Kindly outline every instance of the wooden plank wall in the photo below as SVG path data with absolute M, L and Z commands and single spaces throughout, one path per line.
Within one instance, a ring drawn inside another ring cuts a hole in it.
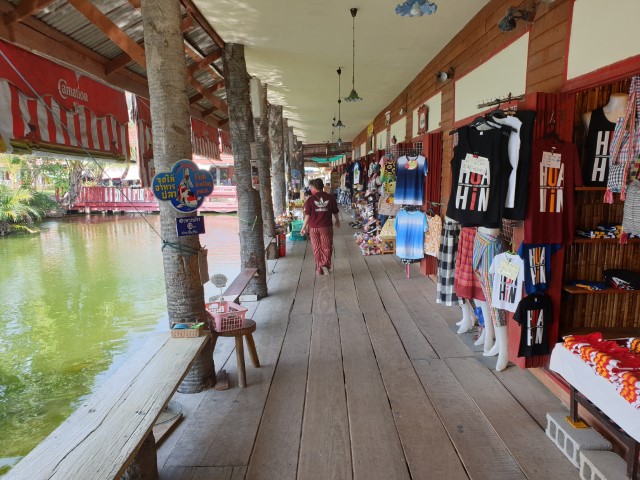
M 454 80 L 476 68 L 529 30 L 530 38 L 526 92 L 560 92 L 563 86 L 569 35 L 569 20 L 574 0 L 557 0 L 551 5 L 539 4 L 534 22 L 530 24 L 518 20 L 516 29 L 510 32 L 501 32 L 496 25 L 510 6 L 514 6 L 513 0 L 492 0 L 453 38 L 433 60 L 428 63 L 407 87 L 390 103 L 383 107 L 373 120 L 375 133 L 386 130 L 384 112 L 391 111 L 391 124 L 401 119 L 400 108 L 407 108 L 407 139 L 412 138 L 413 126 L 412 111 L 420 106 L 424 101 L 438 92 L 442 91 L 442 122 L 444 159 L 441 174 L 442 182 L 441 199 L 445 204 L 448 200 L 451 184 L 449 160 L 452 152 L 452 138 L 447 134 L 454 126 Z M 435 81 L 436 71 L 455 68 L 454 79 L 441 83 Z M 366 141 L 366 129 L 364 125 L 362 131 L 352 140 L 355 146 Z M 514 5 L 523 8 L 530 2 L 519 2 Z

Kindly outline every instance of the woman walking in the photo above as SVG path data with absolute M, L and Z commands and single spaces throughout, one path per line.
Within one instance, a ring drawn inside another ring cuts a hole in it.
M 301 234 L 309 233 L 311 240 L 318 275 L 329 274 L 331 267 L 331 259 L 333 244 L 333 227 L 332 214 L 335 220 L 336 229 L 340 227 L 337 203 L 333 195 L 323 191 L 324 185 L 323 181 L 318 178 L 310 181 L 311 195 L 305 202 L 304 213 L 304 222 L 301 230 Z

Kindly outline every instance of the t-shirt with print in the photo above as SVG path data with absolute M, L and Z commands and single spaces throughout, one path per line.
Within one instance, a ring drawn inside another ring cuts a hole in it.
M 361 179 L 362 174 L 361 169 L 362 168 L 360 162 L 355 162 L 352 167 L 352 173 L 353 177 L 352 181 L 353 185 L 357 185 L 361 183 L 362 177 Z
M 511 130 L 508 142 L 508 156 L 510 164 L 512 168 L 509 179 L 505 202 L 505 208 L 514 208 L 516 187 L 516 180 L 517 176 L 521 142 L 520 137 L 520 129 L 522 125 L 522 121 L 515 117 L 508 116 L 504 118 L 495 118 L 494 121 L 499 124 L 511 127 Z
M 544 293 L 548 289 L 551 277 L 551 255 L 563 247 L 558 244 L 523 244 L 520 247 L 518 251 L 519 256 L 523 259 L 525 275 L 525 292 L 528 294 L 539 292 Z
M 582 184 L 576 145 L 570 143 L 558 142 L 551 139 L 545 139 L 534 142 L 527 213 L 524 224 L 524 242 L 531 244 L 556 243 L 564 243 L 572 241 L 574 234 L 574 188 Z
M 552 314 L 552 304 L 550 298 L 546 295 L 539 293 L 528 296 L 522 299 L 514 315 L 514 319 L 521 325 L 521 336 L 518 354 L 518 357 L 529 357 L 539 355 L 545 355 L 549 353 L 549 331 L 550 325 L 553 321 Z
M 524 265 L 522 260 L 519 256 L 505 252 L 494 257 L 490 266 L 489 273 L 493 275 L 493 283 L 491 307 L 506 310 L 514 313 L 522 295 L 522 288 L 524 280 Z
M 395 220 L 396 236 L 396 255 L 403 259 L 415 260 L 424 258 L 424 233 L 428 228 L 426 216 L 422 211 L 414 211 L 408 212 L 404 210 L 400 210 L 397 215 Z
M 308 228 L 320 228 L 329 227 L 333 226 L 332 215 L 338 213 L 338 208 L 336 200 L 334 196 L 325 192 L 317 192 L 306 200 L 304 210 L 305 216 L 309 215 L 309 219 Z
M 481 226 L 492 228 L 500 228 L 511 169 L 507 151 L 509 132 L 500 128 L 479 131 L 475 127 L 465 126 L 458 129 L 458 141 L 451 164 L 452 176 L 452 187 L 446 214 L 461 223 L 465 227 Z
M 597 186 L 602 187 L 607 185 L 610 162 L 611 148 L 611 143 L 613 138 L 613 134 L 616 124 L 608 120 L 605 115 L 602 107 L 592 111 L 587 134 L 585 156 L 582 170 L 583 172 L 583 180 L 585 186 Z
M 504 211 L 504 218 L 515 220 L 524 220 L 527 209 L 526 210 L 528 195 L 530 170 L 531 166 L 531 152 L 533 137 L 534 124 L 536 112 L 527 110 L 518 110 L 515 115 L 522 123 L 519 130 L 520 146 L 516 176 L 516 185 L 514 203 L 513 209 L 506 207 Z
M 381 180 L 384 183 L 396 180 L 396 173 L 397 163 L 395 159 L 386 158 L 384 161 L 384 164 L 382 168 Z
M 421 155 L 412 157 L 408 156 L 400 157 L 397 162 L 396 173 L 396 186 L 394 202 L 400 205 L 423 205 L 425 177 L 428 171 L 428 166 L 426 158 Z

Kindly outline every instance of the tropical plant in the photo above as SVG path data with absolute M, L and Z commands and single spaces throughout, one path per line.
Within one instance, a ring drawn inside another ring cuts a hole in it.
M 5 185 L 0 185 L 0 235 L 4 235 L 14 230 L 20 230 L 32 233 L 40 231 L 32 225 L 44 217 L 47 211 L 55 206 L 55 203 L 45 194 L 33 191 L 24 187 L 19 188 L 15 190 Z

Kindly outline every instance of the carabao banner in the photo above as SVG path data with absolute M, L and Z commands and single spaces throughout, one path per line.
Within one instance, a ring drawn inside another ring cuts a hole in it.
M 218 129 L 202 121 L 192 117 L 191 122 L 192 147 L 193 153 L 193 160 L 197 162 L 202 162 L 220 160 L 219 138 Z
M 11 148 L 10 142 L 27 148 L 81 154 L 85 148 L 96 155 L 118 159 L 127 159 L 129 150 L 127 131 L 128 116 L 125 94 L 77 72 L 0 40 L 0 49 L 5 56 L 0 56 L 0 134 L 7 149 Z M 22 79 L 16 70 L 27 80 Z

